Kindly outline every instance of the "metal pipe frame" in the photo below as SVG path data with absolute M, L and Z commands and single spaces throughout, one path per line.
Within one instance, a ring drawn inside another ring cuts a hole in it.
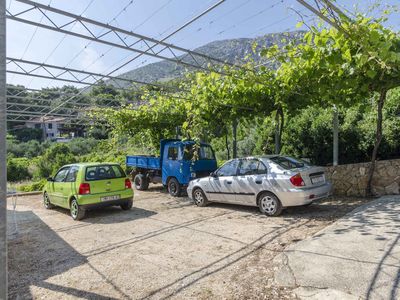
M 63 67 L 61 66 L 47 64 L 25 60 L 15 58 L 7 57 L 7 65 L 13 64 L 17 67 L 19 71 L 6 70 L 9 73 L 25 75 L 42 78 L 87 85 L 92 85 L 93 83 L 87 79 L 92 79 L 96 82 L 105 79 L 111 80 L 121 87 L 119 83 L 120 81 L 129 83 L 130 84 L 136 84 L 155 87 L 157 88 L 171 90 L 171 87 L 159 84 L 146 82 L 102 74 L 81 70 Z M 37 74 L 38 71 L 46 75 Z M 84 78 L 79 78 L 82 74 Z
M 127 30 L 77 15 L 58 9 L 28 0 L 15 0 L 28 5 L 28 8 L 18 13 L 12 13 L 7 10 L 7 18 L 16 21 L 47 29 L 104 44 L 127 50 L 136 52 L 140 54 L 169 61 L 186 66 L 207 71 L 211 70 L 216 71 L 222 66 L 226 65 L 240 67 L 222 60 L 208 56 L 204 54 L 171 44 Z M 31 14 L 33 10 L 44 16 L 49 20 L 49 24 L 42 24 L 36 21 L 29 20 L 24 18 L 28 13 Z M 84 31 L 80 33 L 65 29 L 67 26 L 74 23 L 79 23 Z M 144 51 L 136 47 L 141 41 L 148 47 Z M 98 32 L 106 32 L 95 36 L 93 28 L 99 28 Z M 160 46 L 165 47 L 160 51 L 156 52 L 154 48 Z M 172 57 L 167 56 L 160 53 L 171 53 Z M 57 20 L 66 19 L 62 24 Z M 123 39 L 122 35 L 127 35 Z M 48 12 L 52 12 L 51 16 Z M 129 37 L 130 41 L 126 41 Z
M 0 3 L 0 299 L 7 299 L 8 290 L 7 257 L 7 178 L 6 143 L 7 125 L 6 118 L 7 120 L 6 103 L 6 16 L 6 1 L 2 0 Z

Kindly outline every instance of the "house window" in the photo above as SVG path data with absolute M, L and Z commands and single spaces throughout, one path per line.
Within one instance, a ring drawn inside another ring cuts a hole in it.
M 52 129 L 53 128 L 53 124 L 51 123 L 48 124 L 48 129 Z
M 41 124 L 35 124 L 35 128 L 38 129 L 42 128 L 41 127 Z

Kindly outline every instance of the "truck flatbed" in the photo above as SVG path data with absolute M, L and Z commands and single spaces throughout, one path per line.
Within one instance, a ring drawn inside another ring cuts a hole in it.
M 126 165 L 132 167 L 147 169 L 156 170 L 161 170 L 161 161 L 160 157 L 149 156 L 143 155 L 137 155 L 133 156 L 127 156 L 126 159 Z

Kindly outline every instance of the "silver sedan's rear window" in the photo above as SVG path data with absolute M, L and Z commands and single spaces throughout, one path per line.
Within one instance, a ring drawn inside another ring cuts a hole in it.
M 288 170 L 293 169 L 300 168 L 308 165 L 306 162 L 292 158 L 293 157 L 281 156 L 277 156 L 275 157 L 271 157 L 270 159 L 272 162 L 277 164 L 283 168 Z

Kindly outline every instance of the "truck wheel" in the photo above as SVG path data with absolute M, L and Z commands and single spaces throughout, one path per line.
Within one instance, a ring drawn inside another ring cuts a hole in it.
M 181 193 L 181 186 L 177 179 L 173 177 L 168 182 L 168 191 L 171 196 L 175 197 L 179 197 Z
M 134 179 L 134 184 L 136 189 L 139 190 L 147 190 L 149 185 L 149 181 L 148 180 L 144 174 L 137 174 Z

